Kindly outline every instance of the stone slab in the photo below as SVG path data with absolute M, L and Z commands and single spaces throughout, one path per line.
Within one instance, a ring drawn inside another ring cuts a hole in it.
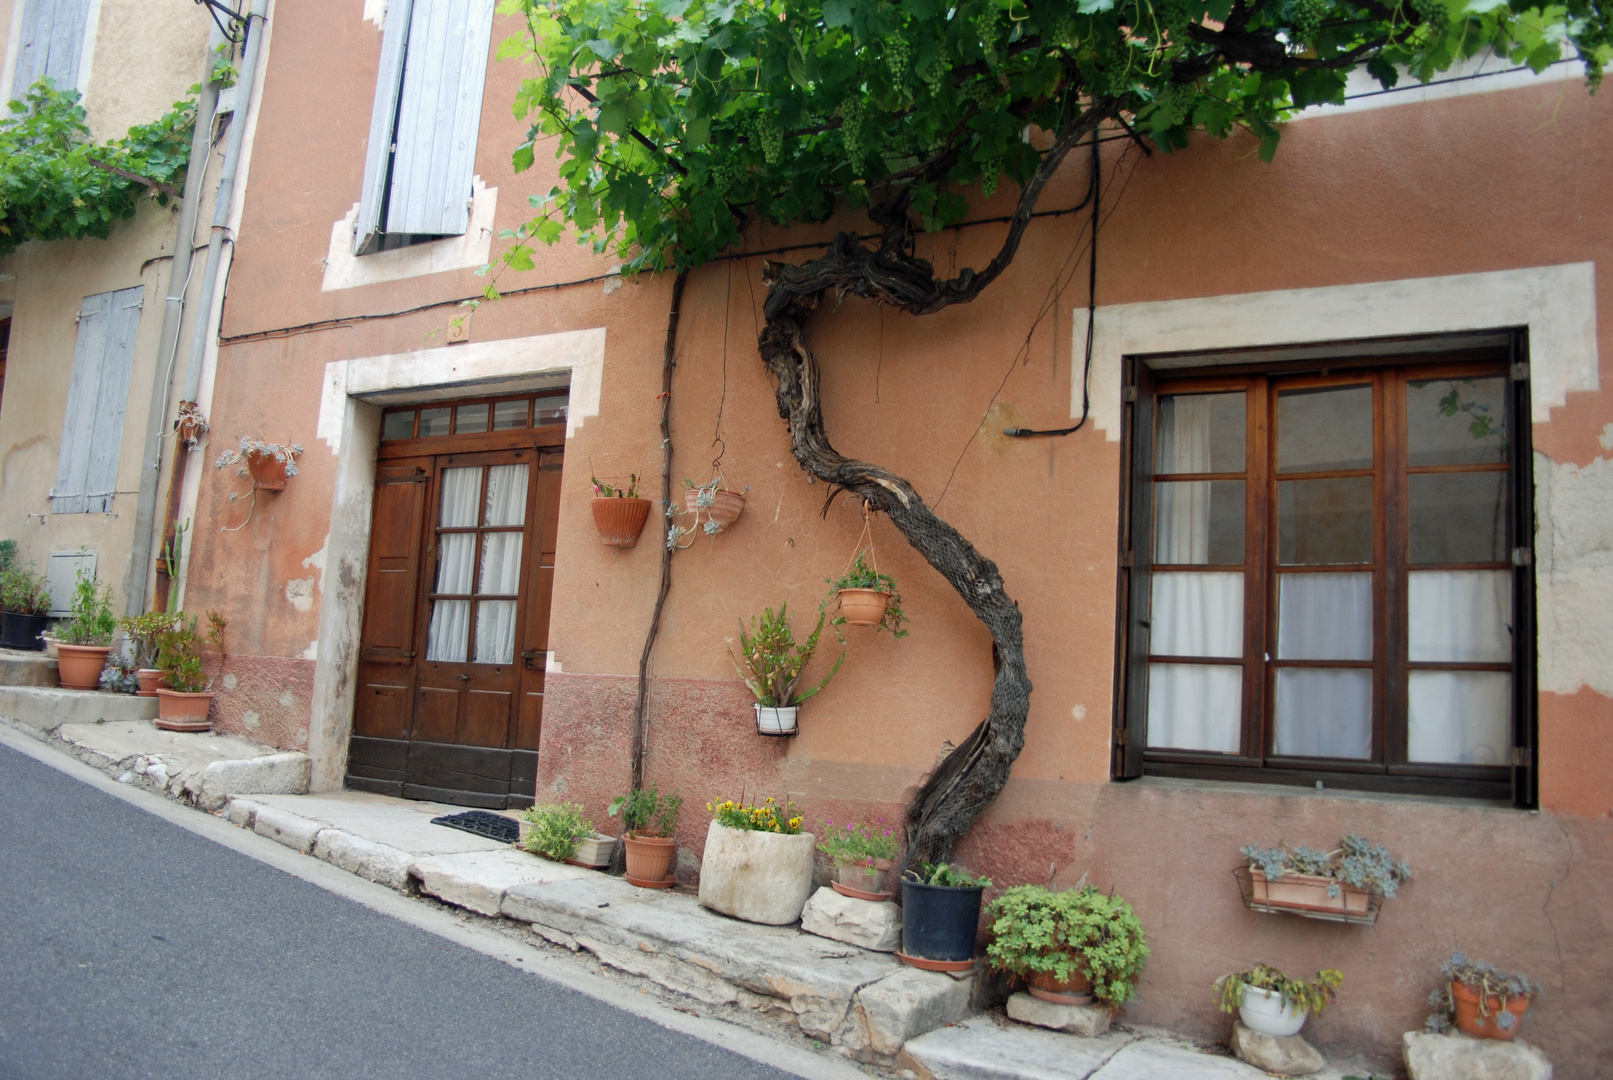
M 155 720 L 158 706 L 155 698 L 142 698 L 134 695 L 71 690 L 37 686 L 0 686 L 0 714 L 41 731 L 54 731 L 66 724 L 94 724 L 98 720 L 108 722 Z
M 313 856 L 356 875 L 400 891 L 406 890 L 410 877 L 409 873 L 412 857 L 408 852 L 370 841 L 335 828 L 324 828 L 318 833 L 311 852 Z
M 44 651 L 32 651 L 0 649 L 0 686 L 24 686 L 59 687 L 58 665 L 56 660 L 50 659 Z
M 430 824 L 433 817 L 463 812 L 465 808 L 433 803 L 399 799 L 363 792 L 342 791 L 304 795 L 254 795 L 251 801 L 259 805 L 271 806 L 313 819 L 369 841 L 408 852 L 416 856 L 478 851 L 509 851 L 510 845 L 447 827 Z
M 1271 1074 L 1287 1077 L 1307 1075 L 1320 1071 L 1326 1064 L 1325 1058 L 1300 1035 L 1275 1036 L 1252 1031 L 1244 1026 L 1241 1022 L 1235 1019 L 1230 1044 L 1234 1056 Z
M 804 906 L 801 915 L 801 929 L 806 932 L 874 951 L 892 953 L 899 947 L 901 933 L 902 916 L 900 907 L 894 903 L 863 900 L 842 895 L 828 886 L 817 890 Z
M 905 967 L 862 989 L 855 998 L 850 1024 L 840 1041 L 860 1057 L 865 1050 L 874 1060 L 887 1061 L 894 1058 L 908 1040 L 961 1019 L 968 1013 L 971 985 L 951 978 L 944 973 L 929 972 L 910 967 Z
M 594 875 L 598 873 L 540 858 L 505 845 L 504 850 L 470 852 L 427 856 L 415 859 L 408 872 L 420 882 L 420 890 L 448 903 L 490 916 L 498 916 L 506 890 L 517 885 L 540 885 Z
M 1160 1080 L 1167 1077 L 1183 1080 L 1266 1080 L 1268 1075 L 1262 1070 L 1233 1058 L 1204 1053 L 1191 1047 L 1163 1040 L 1139 1040 L 1122 1048 L 1101 1068 L 1091 1074 L 1091 1080 Z
M 1073 1006 L 1047 1002 L 1026 992 L 1018 992 L 1011 995 L 1007 1003 L 1007 1016 L 1017 1021 L 1086 1038 L 1096 1037 L 1108 1031 L 1113 1014 L 1109 1006 L 1095 1002 L 1084 1006 Z
M 306 754 L 287 755 L 249 740 L 213 732 L 187 733 L 163 731 L 147 720 L 135 720 L 100 723 L 65 723 L 56 730 L 56 737 L 69 746 L 79 757 L 126 782 L 139 782 L 157 787 L 173 797 L 194 802 L 211 811 L 220 808 L 226 800 L 232 777 L 257 776 L 267 784 L 267 775 L 274 775 L 276 783 L 307 782 Z M 215 773 L 214 793 L 209 796 L 203 792 L 210 767 L 231 762 L 227 770 Z M 271 758 L 279 759 L 265 766 L 248 763 Z M 99 695 L 108 698 L 128 695 Z
M 1407 1032 L 1404 1036 L 1404 1060 L 1411 1080 L 1552 1080 L 1553 1068 L 1543 1052 L 1519 1038 L 1509 1042 L 1473 1038 L 1457 1033 L 1439 1035 L 1420 1032 Z
M 251 800 L 237 797 L 233 797 L 225 804 L 224 815 L 227 820 L 239 827 L 249 830 L 254 828 L 256 814 L 259 808 L 259 804 Z
M 1133 1037 L 1116 1031 L 1091 1039 L 1076 1040 L 1058 1033 L 1027 1027 L 999 1028 L 987 1018 L 975 1018 L 954 1026 L 942 1027 L 907 1042 L 902 1057 L 922 1066 L 934 1080 L 1086 1080 L 1128 1045 Z M 1175 1080 L 1187 1074 L 1159 1072 L 1149 1080 Z
M 212 761 L 202 771 L 200 791 L 197 802 L 202 808 L 210 811 L 220 809 L 230 796 L 238 794 L 300 794 L 307 790 L 310 773 L 310 760 L 307 754 L 300 752 L 283 752 L 251 757 Z
M 260 806 L 254 816 L 253 828 L 256 833 L 305 854 L 312 852 L 318 834 L 325 826 L 321 823 L 270 806 Z

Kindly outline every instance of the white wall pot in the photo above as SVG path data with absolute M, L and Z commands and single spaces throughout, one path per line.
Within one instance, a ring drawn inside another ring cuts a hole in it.
M 815 838 L 810 832 L 792 835 L 733 829 L 713 820 L 710 825 L 700 869 L 699 902 L 709 909 L 747 921 L 770 925 L 787 925 L 797 921 L 813 889 Z
M 1244 1027 L 1254 1032 L 1280 1037 L 1296 1035 L 1304 1025 L 1306 1015 L 1296 1007 L 1285 1003 L 1280 993 L 1246 985 L 1243 989 L 1239 1010 L 1240 1018 Z
M 797 719 L 798 706 L 782 707 L 768 707 L 757 703 L 753 706 L 756 711 L 758 734 L 770 736 L 792 736 L 798 733 Z

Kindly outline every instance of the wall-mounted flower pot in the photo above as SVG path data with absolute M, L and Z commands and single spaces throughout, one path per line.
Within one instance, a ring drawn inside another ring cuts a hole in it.
M 879 625 L 884 618 L 890 597 L 888 593 L 873 589 L 861 588 L 847 588 L 838 591 L 839 611 L 849 625 L 874 627 Z
M 209 710 L 214 696 L 211 692 L 188 693 L 160 687 L 156 692 L 159 703 L 159 716 L 155 723 L 157 727 L 164 730 L 184 732 L 202 732 L 210 730 Z
M 1050 972 L 1033 972 L 1026 976 L 1027 991 L 1034 997 L 1055 1004 L 1074 1006 L 1084 1006 L 1092 1003 L 1092 988 L 1090 980 L 1084 973 L 1077 971 L 1069 979 L 1059 980 Z
M 699 494 L 698 489 L 685 489 L 685 506 L 689 513 L 697 515 L 701 519 L 712 520 L 725 529 L 734 523 L 742 513 L 745 507 L 745 497 L 737 493 L 720 490 L 714 491 L 712 506 L 705 508 L 696 507 Z
M 1509 996 L 1504 999 L 1497 995 L 1485 995 L 1483 1017 L 1479 1016 L 1480 994 L 1459 980 L 1452 980 L 1451 993 L 1457 1029 L 1464 1034 L 1475 1038 L 1511 1041 L 1516 1037 L 1521 1019 L 1530 1006 L 1530 998 L 1526 996 Z M 1510 1026 L 1503 1027 L 1499 1022 L 1503 1013 L 1511 1013 Z
M 1284 1001 L 1282 994 L 1271 990 L 1244 985 L 1239 1008 L 1240 1019 L 1244 1027 L 1257 1033 L 1280 1037 L 1296 1035 L 1304 1025 L 1306 1014 L 1295 1006 Z
M 699 901 L 702 906 L 742 920 L 767 925 L 788 925 L 797 921 L 813 889 L 815 838 L 811 833 L 786 834 L 730 828 L 713 819 L 710 824 L 701 863 Z
M 260 490 L 277 491 L 283 490 L 286 485 L 288 460 L 281 460 L 276 454 L 253 450 L 247 453 L 247 466 L 256 485 Z
M 620 549 L 631 548 L 635 546 L 648 518 L 651 505 L 650 500 L 639 498 L 616 498 L 596 497 L 591 500 L 593 514 L 602 544 Z
M 758 733 L 767 736 L 792 736 L 798 733 L 798 706 L 780 707 L 769 707 L 756 703 L 752 706 L 755 709 Z
M 156 690 L 168 687 L 160 669 L 150 668 L 141 668 L 136 671 L 138 686 L 137 696 L 148 697 L 156 697 Z
M 1367 915 L 1371 894 L 1326 877 L 1286 873 L 1280 879 L 1269 879 L 1260 870 L 1252 870 L 1253 899 L 1274 908 L 1283 908 L 1297 911 L 1336 912 L 1354 915 Z M 1336 887 L 1339 895 L 1329 896 L 1329 887 Z
M 676 854 L 676 842 L 673 838 L 643 837 L 629 833 L 623 837 L 626 863 L 626 875 L 630 882 L 643 887 L 664 888 L 672 883 L 670 869 Z
M 39 636 L 48 628 L 49 615 L 32 615 L 6 611 L 0 618 L 0 646 L 11 649 L 31 651 L 40 651 L 45 647 Z
M 903 904 L 903 948 L 899 958 L 968 966 L 973 963 L 978 932 L 984 886 L 966 887 L 932 886 L 904 880 L 902 884 Z
M 59 680 L 63 688 L 77 690 L 98 690 L 100 686 L 100 677 L 110 650 L 109 646 L 84 646 L 58 643 Z

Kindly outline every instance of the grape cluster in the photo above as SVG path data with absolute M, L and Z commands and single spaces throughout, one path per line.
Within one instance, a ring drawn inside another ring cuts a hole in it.
M 1186 119 L 1197 95 L 1193 84 L 1170 83 L 1156 91 L 1156 112 L 1164 121 L 1167 126 L 1174 126 Z
M 981 164 L 982 175 L 981 180 L 982 193 L 987 197 L 992 196 L 997 188 L 1003 165 L 1003 158 L 1001 154 L 996 154 Z
M 889 71 L 892 82 L 898 88 L 903 85 L 908 70 L 911 53 L 911 46 L 905 37 L 899 33 L 884 38 L 882 53 L 884 61 Z
M 1293 0 L 1291 8 L 1293 26 L 1300 41 L 1309 42 L 1315 35 L 1328 11 L 1328 0 Z
M 987 7 L 974 17 L 974 22 L 977 33 L 988 54 L 995 49 L 1000 33 L 1001 14 L 994 5 Z
M 1052 32 L 1052 39 L 1054 43 L 1063 46 L 1073 45 L 1077 39 L 1077 29 L 1074 17 L 1066 12 L 1057 17 Z
M 1424 25 L 1436 32 L 1442 31 L 1447 25 L 1449 16 L 1448 11 L 1442 0 L 1410 0 L 1410 5 L 1420 18 Z
M 932 96 L 939 96 L 943 87 L 948 71 L 948 67 L 943 58 L 938 55 L 917 73 L 926 84 Z
M 783 136 L 783 130 L 777 119 L 771 112 L 763 111 L 757 113 L 753 121 L 753 137 L 760 143 L 765 161 L 770 165 L 777 164 L 781 155 Z
M 840 113 L 842 119 L 841 132 L 844 147 L 849 160 L 855 169 L 859 167 L 865 153 L 862 137 L 863 103 L 860 98 L 853 96 L 845 99 L 841 106 Z

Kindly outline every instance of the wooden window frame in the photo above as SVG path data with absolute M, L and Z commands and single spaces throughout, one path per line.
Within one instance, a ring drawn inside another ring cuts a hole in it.
M 538 404 L 543 398 L 569 395 L 569 387 L 554 390 L 429 402 L 384 408 L 382 424 L 383 432 L 386 414 L 414 413 L 413 438 L 380 439 L 377 455 L 379 460 L 461 453 L 564 445 L 566 426 L 564 421 L 532 426 Z M 451 429 L 448 435 L 419 436 L 419 414 L 423 409 L 450 408 L 453 424 L 457 424 L 457 408 L 488 403 L 490 411 L 495 404 L 513 400 L 528 400 L 526 426 L 498 431 L 488 431 L 459 435 Z
M 1122 457 L 1112 778 L 1123 780 L 1145 775 L 1329 787 L 1509 801 L 1522 809 L 1537 805 L 1532 461 L 1526 332 L 1517 329 L 1501 348 L 1356 357 L 1342 356 L 1267 364 L 1194 364 L 1180 355 L 1157 368 L 1144 356 L 1123 361 Z M 1371 760 L 1280 758 L 1270 752 L 1275 728 L 1272 692 L 1278 663 L 1273 656 L 1277 583 L 1283 572 L 1319 570 L 1314 566 L 1278 569 L 1269 546 L 1276 542 L 1275 406 L 1278 390 L 1314 383 L 1344 385 L 1370 381 L 1374 388 L 1373 465 L 1362 472 L 1374 476 L 1372 565 L 1348 568 L 1373 572 L 1373 731 Z M 1147 748 L 1148 663 L 1170 658 L 1149 656 L 1154 494 L 1154 434 L 1160 395 L 1247 389 L 1245 473 L 1192 475 L 1192 480 L 1241 479 L 1246 483 L 1244 566 L 1245 600 L 1243 714 L 1237 754 Z M 1512 570 L 1514 648 L 1508 665 L 1423 664 L 1406 659 L 1408 569 L 1463 569 L 1447 563 L 1410 563 L 1407 493 L 1411 476 L 1425 472 L 1509 471 L 1506 545 L 1512 560 L 1473 568 Z M 1496 766 L 1410 764 L 1406 759 L 1407 675 L 1418 668 L 1499 668 L 1512 671 L 1512 748 L 1510 761 Z M 1506 377 L 1507 462 L 1480 466 L 1410 466 L 1405 446 L 1404 389 L 1410 382 L 1461 374 Z

